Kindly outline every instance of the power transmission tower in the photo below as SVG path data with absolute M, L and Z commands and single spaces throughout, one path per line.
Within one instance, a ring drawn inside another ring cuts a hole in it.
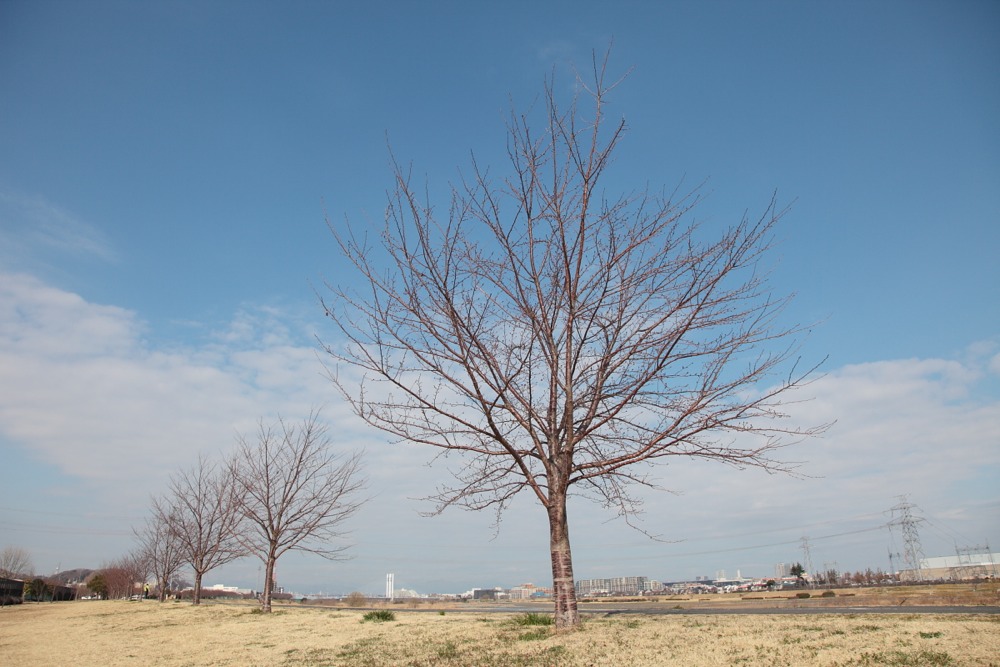
M 917 527 L 919 523 L 924 522 L 923 518 L 914 516 L 913 511 L 917 508 L 914 504 L 909 502 L 906 495 L 902 495 L 898 504 L 890 509 L 893 518 L 889 523 L 889 527 L 900 526 L 904 545 L 903 554 L 904 563 L 909 566 L 915 580 L 919 581 L 923 580 L 922 565 L 923 567 L 924 556 Z
M 815 580 L 815 576 L 812 565 L 809 538 L 804 535 L 801 539 L 801 546 L 804 556 L 804 565 L 809 576 L 810 583 Z
M 991 576 L 996 577 L 996 567 L 991 555 L 988 543 L 984 545 L 966 546 L 960 549 L 956 543 L 957 564 L 954 579 L 979 579 Z

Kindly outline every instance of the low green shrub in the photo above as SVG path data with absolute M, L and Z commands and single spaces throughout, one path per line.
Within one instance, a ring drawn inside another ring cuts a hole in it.
M 549 626 L 553 625 L 554 621 L 553 617 L 546 614 L 535 613 L 531 612 L 518 616 L 513 619 L 514 624 L 522 626 Z
M 376 610 L 365 613 L 362 618 L 362 622 L 370 621 L 373 622 L 386 622 L 395 621 L 395 615 L 392 611 L 386 610 Z
M 800 592 L 796 594 L 796 597 L 800 599 L 807 599 L 811 597 L 811 594 L 807 592 Z
M 827 598 L 835 597 L 836 593 L 832 590 L 828 590 L 823 592 L 820 596 L 820 597 Z

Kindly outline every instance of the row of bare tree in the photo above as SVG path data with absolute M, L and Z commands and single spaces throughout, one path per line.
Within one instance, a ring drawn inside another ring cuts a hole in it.
M 359 495 L 365 484 L 360 471 L 360 453 L 345 455 L 335 451 L 318 412 L 314 412 L 297 424 L 280 419 L 272 426 L 260 421 L 255 438 L 240 437 L 233 455 L 219 463 L 201 456 L 194 466 L 171 475 L 167 492 L 153 499 L 151 515 L 136 533 L 140 543 L 138 558 L 156 580 L 159 599 L 163 600 L 172 578 L 186 566 L 194 576 L 194 604 L 200 604 L 203 575 L 214 569 L 250 555 L 261 560 L 266 574 L 261 598 L 262 610 L 270 613 L 276 563 L 283 554 L 297 549 L 335 560 L 343 554 L 344 522 L 356 512 L 364 500 Z
M 839 572 L 833 569 L 818 573 L 815 578 L 817 584 L 828 586 L 875 586 L 893 583 L 897 581 L 895 576 L 878 568 L 874 569 L 868 568 L 863 571 L 859 570 L 852 572 Z

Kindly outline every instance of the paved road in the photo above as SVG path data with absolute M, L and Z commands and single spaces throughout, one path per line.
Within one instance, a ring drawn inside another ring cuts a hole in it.
M 769 615 L 802 614 L 842 615 L 855 614 L 986 614 L 995 615 L 1000 614 L 1000 607 L 996 606 L 902 606 L 842 607 L 803 607 L 769 607 L 697 608 L 684 609 L 660 608 L 632 609 L 622 608 L 597 609 L 591 608 L 582 609 L 580 613 L 603 613 L 611 615 L 623 614 L 674 615 L 717 615 L 721 614 L 748 615 L 764 614 Z
M 895 614 L 973 614 L 1000 615 L 1000 606 L 959 606 L 955 605 L 941 606 L 919 605 L 897 606 L 838 606 L 756 607 L 706 607 L 672 608 L 659 605 L 626 604 L 620 605 L 599 605 L 588 604 L 580 606 L 580 613 L 584 615 L 605 614 L 609 615 L 628 614 L 661 615 L 804 615 Z M 447 609 L 447 613 L 523 613 L 530 612 L 545 613 L 553 611 L 551 606 L 482 605 L 464 606 Z M 418 611 L 438 613 L 437 609 L 418 609 L 403 609 L 399 611 Z

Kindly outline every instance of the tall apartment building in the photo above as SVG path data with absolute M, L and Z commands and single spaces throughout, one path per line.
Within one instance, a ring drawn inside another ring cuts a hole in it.
M 649 578 L 644 576 L 637 576 L 633 577 L 620 577 L 597 579 L 578 580 L 575 584 L 577 595 L 581 597 L 589 595 L 638 595 L 649 588 Z

